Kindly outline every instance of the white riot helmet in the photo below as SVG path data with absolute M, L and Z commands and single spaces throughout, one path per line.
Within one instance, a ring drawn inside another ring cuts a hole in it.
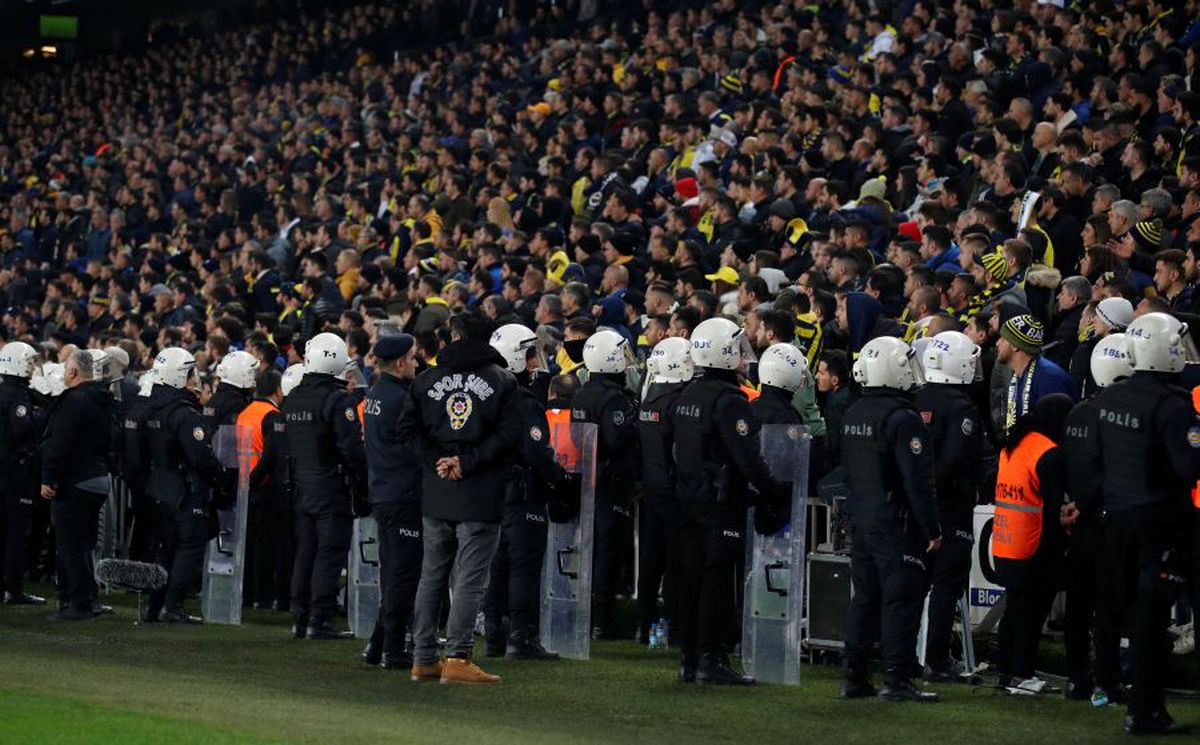
M 1187 325 L 1169 314 L 1154 311 L 1134 320 L 1125 332 L 1129 356 L 1134 370 L 1143 371 L 1178 373 L 1184 369 L 1186 362 L 1185 339 L 1187 332 Z
M 349 358 L 347 346 L 342 338 L 332 333 L 325 332 L 316 335 L 306 343 L 304 357 L 304 369 L 305 373 L 325 374 L 335 376 L 343 375 Z
M 980 347 L 963 333 L 956 331 L 944 331 L 930 338 L 921 355 L 920 359 L 926 382 L 960 385 L 970 384 L 975 380 L 980 354 Z
M 139 397 L 149 397 L 152 392 L 153 386 L 159 382 L 157 374 L 153 369 L 142 374 L 138 382 L 139 389 L 138 394 Z
M 690 381 L 694 374 L 694 365 L 691 355 L 691 345 L 688 340 L 680 337 L 671 337 L 662 340 L 654 347 L 647 363 L 647 371 L 653 383 L 682 383 Z
M 18 341 L 6 343 L 0 350 L 0 374 L 14 376 L 27 379 L 33 377 L 35 363 L 39 353 L 29 344 Z
M 629 343 L 623 335 L 611 329 L 601 328 L 586 340 L 583 352 L 583 361 L 589 373 L 608 374 L 624 373 L 633 361 Z
M 103 350 L 95 349 L 86 350 L 92 361 L 92 379 L 96 381 L 107 382 L 113 380 L 112 369 L 112 360 Z
M 171 347 L 161 351 L 156 357 L 153 364 L 153 370 L 157 379 L 155 384 L 161 384 L 178 389 L 186 388 L 189 378 L 195 374 L 196 363 L 192 354 L 180 347 Z
M 907 391 L 916 387 L 918 379 L 917 362 L 912 347 L 895 337 L 878 337 L 865 344 L 853 366 L 853 379 L 864 387 L 884 387 Z
M 216 368 L 216 375 L 222 383 L 226 383 L 238 389 L 247 390 L 254 387 L 259 365 L 258 360 L 250 353 L 243 351 L 235 351 L 225 355 Z
M 123 378 L 129 366 L 130 362 L 129 355 L 125 350 L 118 346 L 110 346 L 103 349 L 104 353 L 111 359 L 111 380 L 119 380 Z
M 807 365 L 806 359 L 794 345 L 787 343 L 777 343 L 768 348 L 761 356 L 758 366 L 758 376 L 761 384 L 773 386 L 793 393 L 804 384 Z
M 746 360 L 754 358 L 748 338 L 742 329 L 730 320 L 722 318 L 711 318 L 700 323 L 691 334 L 691 357 L 696 367 L 729 370 L 737 370 Z
M 1104 388 L 1118 381 L 1131 376 L 1134 370 L 1131 361 L 1129 351 L 1129 341 L 1125 334 L 1119 333 L 1108 335 L 1100 340 L 1092 352 L 1090 360 L 1090 372 L 1099 387 Z
M 302 364 L 295 364 L 288 367 L 281 376 L 281 390 L 283 397 L 289 395 L 292 391 L 301 381 L 305 373 L 305 366 Z
M 489 343 L 504 359 L 506 368 L 510 373 L 519 374 L 527 370 L 529 356 L 531 352 L 537 354 L 539 368 L 545 368 L 544 360 L 541 356 L 537 334 L 526 326 L 519 323 L 511 323 L 499 327 L 491 336 Z
M 35 372 L 31 379 L 30 387 L 48 397 L 57 397 L 65 391 L 65 365 L 61 363 L 45 363 L 40 372 Z

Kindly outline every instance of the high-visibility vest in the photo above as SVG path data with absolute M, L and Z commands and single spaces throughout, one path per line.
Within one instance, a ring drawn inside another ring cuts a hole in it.
M 1041 539 L 1044 503 L 1036 470 L 1039 460 L 1048 451 L 1056 447 L 1055 443 L 1041 433 L 1031 432 L 1025 436 L 1011 453 L 1007 449 L 1001 450 L 997 478 L 992 543 L 993 557 L 1016 560 L 1027 559 L 1035 553 Z
M 1200 480 L 1194 486 L 1191 495 L 1193 506 L 1200 511 Z M 1200 386 L 1195 386 L 1192 391 L 1192 401 L 1194 409 L 1197 413 L 1200 413 Z
M 578 471 L 579 452 L 571 437 L 571 409 L 559 409 L 555 408 L 546 410 L 548 424 L 550 429 L 550 443 L 555 453 L 556 459 L 565 470 L 572 473 Z
M 251 444 L 248 467 L 252 472 L 261 459 L 264 445 L 262 429 L 263 421 L 267 414 L 278 411 L 277 407 L 270 401 L 255 399 L 237 417 L 236 423 L 237 427 L 249 427 L 251 434 Z

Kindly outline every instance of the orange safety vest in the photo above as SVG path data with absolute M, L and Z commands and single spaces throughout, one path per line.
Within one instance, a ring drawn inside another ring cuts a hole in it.
M 264 446 L 262 427 L 265 416 L 269 413 L 278 411 L 277 407 L 270 401 L 255 399 L 240 413 L 236 421 L 236 426 L 249 428 L 251 433 L 251 444 L 248 468 L 252 472 L 261 459 Z
M 360 434 L 365 443 L 365 408 L 366 400 L 365 398 L 359 402 L 356 408 L 358 419 L 360 426 Z
M 550 429 L 550 443 L 560 465 L 568 472 L 574 472 L 578 469 L 579 455 L 578 449 L 571 439 L 571 409 L 549 409 L 546 411 L 548 424 Z
M 1036 471 L 1037 463 L 1046 452 L 1056 447 L 1054 442 L 1040 433 L 1032 432 L 1025 436 L 1011 453 L 1006 449 L 1000 451 L 996 489 L 992 544 L 993 557 L 1016 560 L 1031 558 L 1038 546 L 1041 538 L 1044 504 Z
M 1198 481 L 1191 493 L 1192 502 L 1194 507 L 1200 511 L 1200 481 Z M 1200 415 L 1200 386 L 1195 386 L 1192 391 L 1192 399 L 1194 410 Z

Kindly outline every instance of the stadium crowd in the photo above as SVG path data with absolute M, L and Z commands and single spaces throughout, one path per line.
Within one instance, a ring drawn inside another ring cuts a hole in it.
M 921 349 L 935 334 L 961 330 L 981 349 L 979 374 L 970 387 L 991 469 L 978 483 L 978 501 L 991 502 L 998 448 L 1041 398 L 1060 393 L 1077 400 L 1097 392 L 1090 365 L 1096 345 L 1148 313 L 1166 313 L 1200 328 L 1200 3 L 1026 0 L 863 2 L 477 2 L 342 4 L 217 33 L 159 32 L 144 51 L 55 64 L 0 80 L 0 333 L 41 353 L 33 388 L 56 396 L 73 351 L 110 348 L 129 392 L 163 349 L 180 346 L 194 355 L 208 402 L 218 364 L 236 350 L 252 354 L 263 372 L 302 363 L 306 341 L 325 331 L 343 338 L 359 372 L 346 385 L 358 397 L 379 375 L 374 345 L 391 333 L 414 337 L 419 371 L 437 366 L 457 315 L 474 308 L 499 325 L 519 322 L 535 332 L 550 375 L 587 378 L 583 347 L 600 328 L 617 332 L 637 355 L 628 391 L 640 396 L 650 350 L 718 316 L 736 321 L 757 354 L 780 342 L 794 345 L 808 365 L 791 403 L 814 437 L 813 487 L 840 462 L 843 417 L 858 391 L 850 370 L 868 342 L 889 335 Z M 45 548 L 45 517 L 36 521 L 32 552 Z M 751 367 L 739 382 L 754 397 L 760 385 Z

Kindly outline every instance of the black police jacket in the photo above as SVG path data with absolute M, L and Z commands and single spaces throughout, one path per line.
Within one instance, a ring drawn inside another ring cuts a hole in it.
M 368 475 L 369 497 L 372 505 L 398 502 L 420 502 L 422 473 L 417 452 L 400 437 L 398 427 L 411 382 L 383 372 L 376 384 L 368 391 L 364 408 L 364 430 Z
M 37 401 L 26 379 L 14 376 L 0 376 L 0 486 L 7 490 L 12 490 L 27 494 L 32 491 L 36 480 L 35 472 L 32 467 L 36 462 L 37 452 L 46 421 L 46 411 Z
M 509 504 L 533 503 L 538 505 L 547 503 L 556 490 L 563 487 L 566 477 L 565 471 L 558 462 L 550 445 L 550 433 L 545 406 L 539 399 L 536 393 L 523 385 L 519 385 L 517 391 L 517 407 L 522 423 L 520 438 L 519 459 L 510 472 L 505 501 Z
M 763 384 L 759 397 L 749 403 L 755 417 L 760 424 L 802 424 L 803 420 L 792 405 L 793 397 L 792 393 L 777 387 Z
M 252 391 L 240 389 L 226 383 L 220 383 L 203 408 L 204 425 L 215 435 L 221 425 L 235 425 L 238 416 L 252 400 Z
M 52 409 L 42 444 L 42 483 L 56 489 L 65 486 L 73 486 L 89 479 L 108 475 L 111 441 L 109 423 L 112 417 L 112 396 L 103 382 L 89 381 L 67 389 L 57 400 Z
M 847 409 L 842 423 L 841 462 L 846 474 L 848 492 L 847 507 L 854 525 L 861 529 L 890 531 L 901 528 L 927 542 L 942 534 L 938 520 L 934 475 L 934 456 L 930 434 L 914 406 L 911 394 L 888 388 L 866 388 L 860 398 Z
M 964 386 L 932 383 L 923 386 L 914 393 L 914 403 L 929 430 L 933 445 L 935 482 L 938 501 L 938 517 L 943 527 L 972 533 L 973 517 L 981 475 L 982 439 L 982 416 Z
M 352 514 L 354 508 L 354 498 L 365 492 L 367 466 L 358 414 L 352 397 L 344 390 L 343 383 L 332 375 L 308 373 L 284 401 L 283 409 L 288 447 L 292 460 L 292 481 L 295 486 L 295 509 L 310 513 Z
M 677 464 L 676 494 L 684 511 L 685 519 L 701 524 L 716 525 L 733 513 L 737 513 L 752 505 L 780 506 L 788 502 L 783 486 L 772 478 L 768 467 L 761 455 L 759 436 L 760 427 L 732 372 L 707 370 L 702 377 L 689 383 L 676 399 L 670 418 L 674 439 L 674 457 Z
M 1067 492 L 1085 518 L 1093 516 L 1099 512 L 1103 499 L 1103 467 L 1097 432 L 1099 410 L 1093 400 L 1084 400 L 1072 408 L 1065 421 L 1064 432 L 1060 447 L 1066 472 Z
M 1175 376 L 1149 372 L 1135 372 L 1132 376 L 1106 387 L 1093 399 L 1097 408 L 1100 462 L 1103 470 L 1103 507 L 1108 512 L 1152 505 L 1181 507 L 1187 504 L 1187 496 L 1200 473 L 1200 424 L 1185 390 L 1174 385 Z
M 122 430 L 122 448 L 121 473 L 127 483 L 136 489 L 144 489 L 149 475 L 149 463 L 144 448 L 144 440 L 143 433 L 145 416 L 149 409 L 149 397 L 139 397 L 127 403 Z
M 648 389 L 638 412 L 638 429 L 640 438 L 643 487 L 652 495 L 667 495 L 674 499 L 676 476 L 676 470 L 672 450 L 673 440 L 670 415 L 673 407 L 687 383 L 654 383 Z
M 159 502 L 173 508 L 186 504 L 194 507 L 207 504 L 213 487 L 222 476 L 223 470 L 212 448 L 211 440 L 212 434 L 204 425 L 198 399 L 189 391 L 160 384 L 153 387 L 143 419 L 142 438 L 144 455 L 148 470 L 147 492 Z
M 422 469 L 422 513 L 424 517 L 450 521 L 501 522 L 510 466 L 519 449 L 522 420 L 516 408 L 517 384 L 514 376 L 505 369 L 503 358 L 484 341 L 461 340 L 448 345 L 439 356 L 438 365 L 418 375 L 411 388 L 402 413 L 399 431 L 401 439 L 416 448 Z M 439 458 L 458 457 L 463 478 L 450 480 L 439 477 L 435 468 Z
M 631 505 L 633 488 L 639 469 L 639 442 L 636 430 L 638 413 L 634 398 L 624 386 L 626 377 L 622 374 L 591 374 L 585 384 L 580 387 L 572 401 L 571 418 L 573 422 L 598 424 L 596 479 L 595 495 L 597 501 L 626 506 Z

